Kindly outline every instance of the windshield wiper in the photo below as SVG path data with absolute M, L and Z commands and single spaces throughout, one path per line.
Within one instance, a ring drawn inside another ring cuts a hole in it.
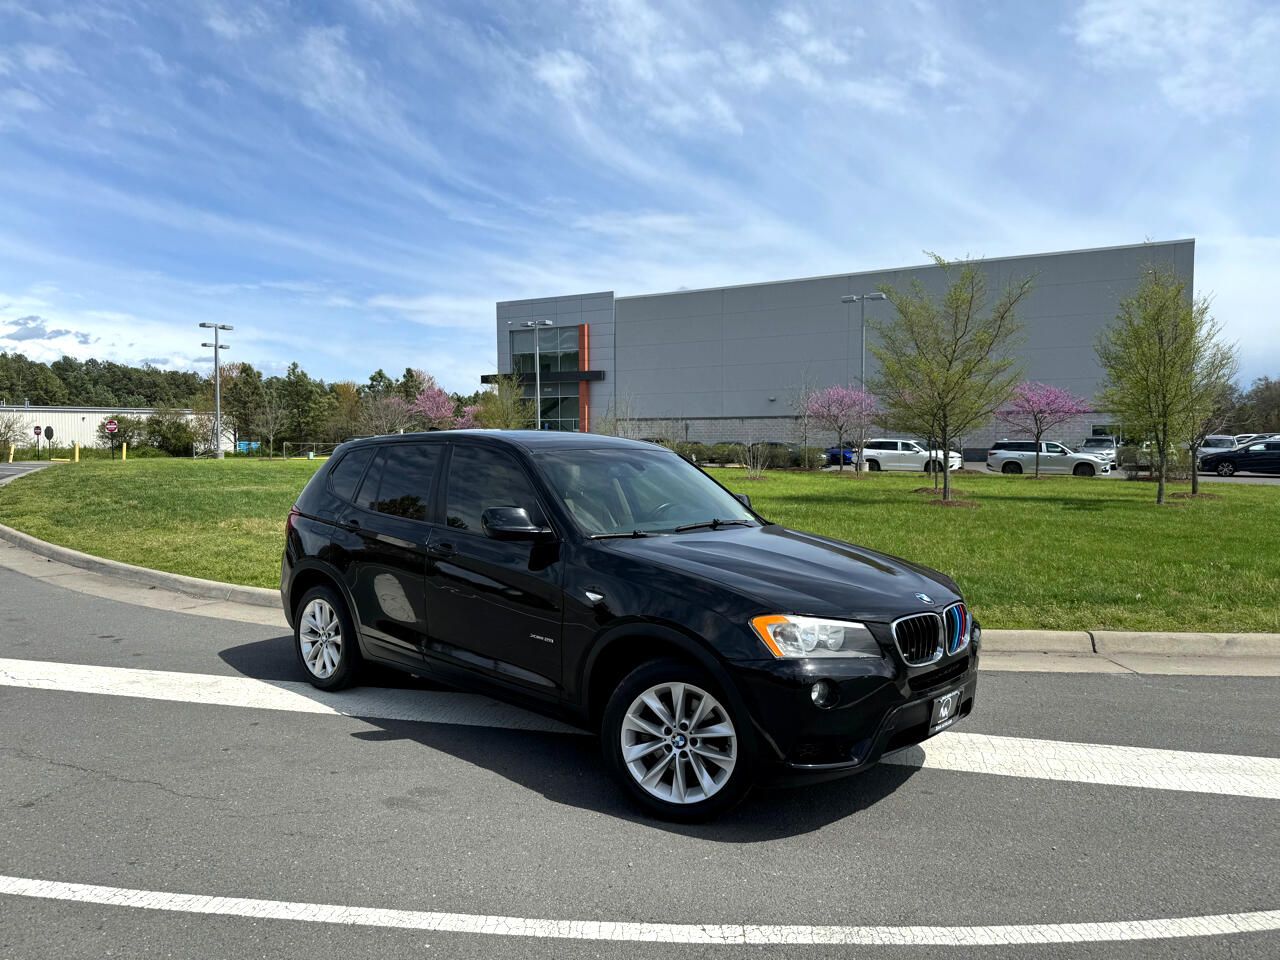
M 674 531 L 678 533 L 701 528 L 708 528 L 714 530 L 725 526 L 740 525 L 751 526 L 753 522 L 743 519 L 734 519 L 726 520 L 715 518 L 705 521 L 686 524 L 675 527 Z
M 595 540 L 625 538 L 645 538 L 652 535 L 648 533 L 637 529 L 630 532 L 610 533 L 604 534 L 592 535 L 589 539 Z

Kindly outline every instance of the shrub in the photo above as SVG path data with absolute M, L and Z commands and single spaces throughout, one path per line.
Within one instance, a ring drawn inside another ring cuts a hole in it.
M 701 442 L 693 441 L 682 441 L 675 444 L 674 448 L 676 453 L 697 463 L 709 462 L 707 446 Z
M 159 411 L 147 418 L 146 429 L 146 443 L 154 448 L 171 456 L 191 456 L 193 447 L 198 438 L 194 427 L 184 414 L 176 411 Z
M 709 462 L 723 464 L 739 462 L 742 452 L 742 446 L 738 444 L 721 442 L 715 444 L 709 448 L 707 458 Z
M 816 470 L 826 462 L 825 449 L 817 447 L 801 447 L 791 456 L 791 465 L 806 470 Z

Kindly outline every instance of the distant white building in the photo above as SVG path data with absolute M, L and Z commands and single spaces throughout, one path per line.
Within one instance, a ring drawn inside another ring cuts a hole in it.
M 94 447 L 99 444 L 98 427 L 105 418 L 118 417 L 145 418 L 157 412 L 157 408 L 16 405 L 0 404 L 0 416 L 16 414 L 28 421 L 26 432 L 28 444 L 35 444 L 35 427 L 53 427 L 53 446 L 69 447 L 78 442 L 83 447 Z M 179 412 L 190 420 L 200 416 L 187 408 Z M 233 442 L 223 437 L 223 450 L 234 450 Z

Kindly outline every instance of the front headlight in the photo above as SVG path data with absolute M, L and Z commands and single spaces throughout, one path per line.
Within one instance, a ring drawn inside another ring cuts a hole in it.
M 883 653 L 877 641 L 865 625 L 858 622 L 789 615 L 765 615 L 753 618 L 750 622 L 753 629 L 773 655 L 778 658 L 815 658 L 848 657 L 883 658 Z

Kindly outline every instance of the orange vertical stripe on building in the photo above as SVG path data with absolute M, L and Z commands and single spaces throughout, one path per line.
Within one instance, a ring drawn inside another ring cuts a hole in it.
M 579 388 L 580 414 L 580 432 L 590 432 L 590 406 L 589 402 L 590 384 L 585 380 L 580 382 Z M 589 370 L 589 324 L 580 324 L 578 329 L 579 351 L 579 371 Z

